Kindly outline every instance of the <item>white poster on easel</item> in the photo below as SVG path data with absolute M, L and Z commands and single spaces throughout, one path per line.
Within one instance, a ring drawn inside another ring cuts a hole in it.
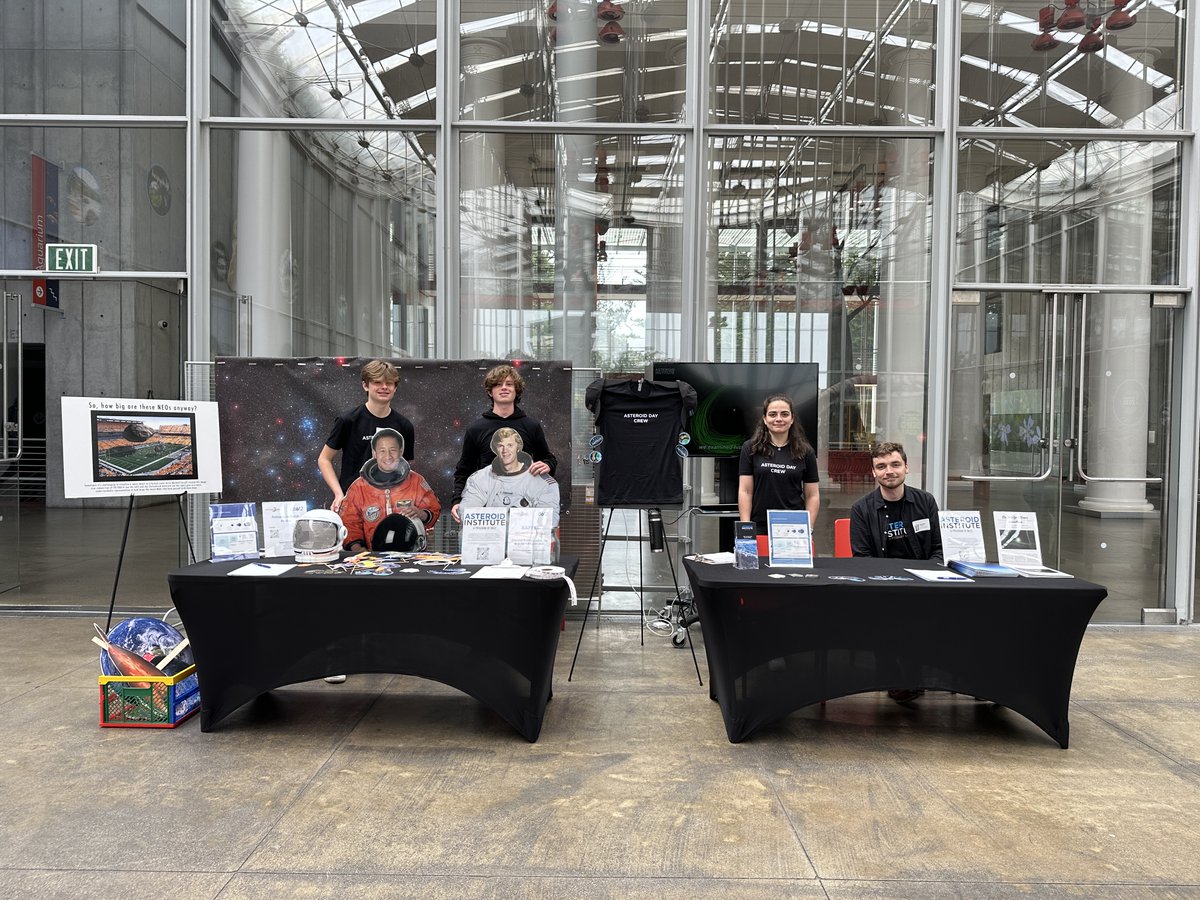
M 64 497 L 81 498 L 192 493 L 221 493 L 222 477 L 217 403 L 173 400 L 61 397 Z

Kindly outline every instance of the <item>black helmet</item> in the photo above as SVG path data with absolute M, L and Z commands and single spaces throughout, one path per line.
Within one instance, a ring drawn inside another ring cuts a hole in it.
M 372 551 L 397 551 L 408 552 L 425 550 L 426 544 L 424 530 L 411 517 L 398 513 L 394 513 L 385 517 L 376 528 L 372 535 L 371 546 Z

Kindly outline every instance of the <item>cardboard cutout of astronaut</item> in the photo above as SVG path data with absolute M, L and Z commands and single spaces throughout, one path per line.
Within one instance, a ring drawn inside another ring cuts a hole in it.
M 496 457 L 490 465 L 475 472 L 468 478 L 462 500 L 462 507 L 466 509 L 487 507 L 526 508 L 553 509 L 553 525 L 557 527 L 559 520 L 559 489 L 556 481 L 548 475 L 533 475 L 528 472 L 533 460 L 523 449 L 523 440 L 520 434 L 510 427 L 501 427 L 493 435 L 489 444 Z

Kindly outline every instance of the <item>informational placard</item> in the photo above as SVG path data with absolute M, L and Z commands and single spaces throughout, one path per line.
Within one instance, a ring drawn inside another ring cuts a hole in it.
M 939 510 L 938 515 L 943 548 L 943 558 L 946 563 L 956 560 L 971 562 L 985 562 L 987 558 L 980 511 Z
M 463 565 L 492 565 L 500 563 L 505 557 L 509 509 L 503 508 L 485 508 L 459 509 L 462 520 L 461 561 Z
M 259 555 L 256 503 L 211 503 L 210 507 L 211 561 L 245 558 L 257 559 Z
M 807 510 L 767 510 L 768 528 L 769 563 L 770 567 L 798 567 L 813 568 L 813 563 L 810 520 Z
M 296 501 L 267 501 L 262 504 L 263 536 L 266 556 L 290 556 L 294 554 L 293 539 L 295 522 L 309 510 L 309 503 L 304 500 Z
M 1012 512 L 994 511 L 993 515 L 999 562 L 1005 566 L 1039 568 L 1043 566 L 1040 548 L 1040 540 L 1036 513 L 1025 511 Z
M 514 507 L 509 510 L 509 526 L 507 556 L 516 565 L 549 565 L 552 561 L 554 516 L 555 510 L 546 508 Z
M 223 490 L 217 403 L 172 400 L 65 397 L 61 398 L 64 497 L 77 498 L 192 493 L 219 493 Z

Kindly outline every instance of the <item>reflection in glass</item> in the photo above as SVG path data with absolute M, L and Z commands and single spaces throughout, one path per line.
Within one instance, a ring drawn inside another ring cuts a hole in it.
M 213 132 L 214 163 L 220 159 L 219 146 L 228 154 L 213 168 L 211 185 L 212 339 L 214 355 L 243 354 L 274 356 L 433 356 L 435 310 L 433 136 L 426 133 L 374 132 Z
M 1178 280 L 1180 147 L 1173 142 L 969 140 L 961 142 L 958 170 L 957 279 L 965 283 L 1134 284 L 1175 284 Z
M 1169 129 L 1181 127 L 1179 86 L 1183 7 L 1179 2 L 1149 3 L 1127 4 L 1123 0 L 1103 6 L 1068 0 L 1060 16 L 1053 5 L 1019 4 L 966 0 L 961 4 L 962 18 L 959 120 L 961 124 L 1028 127 Z
M 678 121 L 683 104 L 688 0 L 640 0 L 633 2 L 562 0 L 492 0 L 486 3 L 462 6 L 460 36 L 460 52 L 463 72 L 461 118 L 475 120 L 641 122 Z
M 1144 292 L 1046 292 L 1040 290 L 956 293 L 949 402 L 953 430 L 948 443 L 948 495 L 958 508 L 980 509 L 989 524 L 993 510 L 1030 510 L 1037 515 L 1044 561 L 1051 566 L 1101 580 L 1110 590 L 1098 621 L 1139 621 L 1142 607 L 1155 603 L 1161 571 L 1163 484 L 1155 481 L 1167 476 L 1167 442 L 1161 438 L 1170 428 L 1173 324 L 1168 310 L 1152 309 Z
M 913 465 L 919 464 L 925 420 L 927 323 L 930 255 L 930 166 L 928 141 L 756 136 L 715 140 L 711 146 L 709 285 L 704 358 L 716 361 L 791 361 L 820 363 L 830 451 L 853 451 L 861 456 L 874 439 L 898 440 L 910 446 Z M 847 476 L 854 470 L 855 459 L 845 458 Z M 830 457 L 831 473 L 844 462 Z
M 187 4 L 131 0 L 102 3 L 74 2 L 53 3 L 0 3 L 0 114 L 184 116 L 185 112 Z
M 45 239 L 99 245 L 99 265 L 102 270 L 181 271 L 185 269 L 186 230 L 185 161 L 186 134 L 181 130 L 93 128 L 0 128 L 0 153 L 14 164 L 6 175 L 12 187 L 0 197 L 0 212 L 12 238 L 0 245 L 0 267 L 18 269 L 41 268 L 33 257 L 34 209 L 45 211 Z
M 906 0 L 885 0 L 879 3 L 803 3 L 792 0 L 732 0 L 712 5 L 712 32 L 710 121 L 722 124 L 827 124 L 902 125 L 931 124 L 933 119 L 933 74 L 937 5 Z
M 631 135 L 465 134 L 461 143 L 460 313 L 465 355 L 573 360 L 576 365 L 601 367 L 609 371 L 640 371 L 648 360 L 676 358 L 681 330 L 681 201 L 684 163 L 679 137 L 659 135 Z
M 408 0 L 404 2 L 372 0 L 297 0 L 285 4 L 268 0 L 230 0 L 214 5 L 214 15 L 240 56 L 234 63 L 242 81 L 239 102 L 232 114 L 245 116 L 368 119 L 398 118 L 429 119 L 435 116 L 437 3 L 433 0 Z M 214 109 L 224 88 L 214 83 Z

